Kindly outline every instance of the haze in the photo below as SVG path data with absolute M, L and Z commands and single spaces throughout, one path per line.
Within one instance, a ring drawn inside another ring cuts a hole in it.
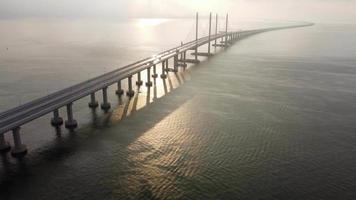
M 356 6 L 356 0 L 253 0 L 157 0 L 107 0 L 103 1 L 97 0 L 33 0 L 29 1 L 21 0 L 0 0 L 0 18 L 6 19 L 11 18 L 40 18 L 44 17 L 67 18 L 101 18 L 115 20 L 123 18 L 150 17 L 184 17 L 191 16 L 196 10 L 205 13 L 210 11 L 220 13 L 224 13 L 229 12 L 234 18 L 242 19 L 303 20 L 321 22 L 356 23 L 356 12 L 353 11 Z

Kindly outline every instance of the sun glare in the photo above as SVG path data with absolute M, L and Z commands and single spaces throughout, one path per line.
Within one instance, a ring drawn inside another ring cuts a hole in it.
M 164 22 L 168 21 L 168 19 L 156 18 L 141 18 L 140 20 L 139 18 L 137 25 L 140 27 L 145 27 L 156 26 L 163 23 Z

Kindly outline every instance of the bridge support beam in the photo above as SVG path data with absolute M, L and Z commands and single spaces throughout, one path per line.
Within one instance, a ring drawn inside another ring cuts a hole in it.
M 174 57 L 174 69 L 173 70 L 175 73 L 178 72 L 178 54 L 179 56 L 178 51 L 177 49 L 176 55 Z
M 11 131 L 13 131 L 14 147 L 11 152 L 12 156 L 16 157 L 20 157 L 26 154 L 27 153 L 27 149 L 25 145 L 23 144 L 22 143 L 20 133 L 20 127 L 16 127 L 16 128 Z
M 165 62 L 167 61 L 163 61 L 162 64 L 162 71 L 160 77 L 163 79 L 167 78 L 167 75 L 165 73 Z
M 185 61 L 183 61 L 183 69 L 185 70 L 187 66 L 187 65 Z M 183 60 L 186 60 L 186 53 L 188 52 L 184 51 L 183 54 Z
M 5 140 L 4 134 L 0 134 L 0 152 L 6 152 L 10 150 L 11 148 L 10 144 Z
M 141 86 L 143 83 L 143 81 L 141 79 L 141 72 L 138 72 L 137 75 L 137 79 L 136 84 L 137 86 Z
M 111 105 L 108 101 L 107 91 L 108 87 L 104 87 L 102 90 L 103 96 L 103 101 L 101 105 L 101 109 L 103 109 L 105 111 L 109 110 L 111 107 Z
M 208 47 L 208 53 L 210 56 L 211 42 L 211 25 L 212 17 L 212 13 L 210 13 L 209 22 L 209 33 L 208 40 L 209 38 Z
M 98 101 L 96 101 L 95 92 L 91 93 L 90 96 L 91 100 L 88 104 L 88 105 L 90 108 L 94 108 L 98 107 Z
M 218 14 L 216 14 L 216 16 L 215 23 L 216 21 L 215 26 L 215 35 L 217 35 L 218 25 Z M 215 46 L 216 48 L 217 40 L 216 38 L 214 44 Z
M 134 96 L 135 93 L 132 89 L 132 76 L 129 76 L 128 79 L 128 92 L 127 90 L 126 95 L 130 97 L 130 98 Z
M 198 13 L 196 13 L 196 33 L 195 31 L 196 35 L 195 44 L 196 42 L 195 51 L 195 60 L 198 60 L 198 54 L 197 56 L 198 50 L 198 20 L 199 16 L 198 18 Z
M 165 65 L 165 70 L 168 75 L 169 69 L 169 60 L 167 59 L 165 63 L 166 67 Z
M 53 119 L 52 117 L 51 122 L 52 126 L 57 127 L 61 126 L 63 123 L 63 117 L 62 119 L 59 115 L 59 110 L 57 109 L 53 111 Z
M 69 103 L 69 105 L 68 103 L 66 107 L 67 109 L 67 120 L 65 122 L 65 127 L 68 129 L 73 129 L 77 127 L 78 126 L 77 122 L 73 117 L 73 112 L 72 107 L 73 103 Z
M 156 65 L 153 65 L 153 72 L 152 76 L 153 78 L 157 78 L 158 76 L 157 72 L 156 71 Z
M 124 91 L 121 86 L 121 80 L 117 82 L 117 87 L 116 94 L 120 96 L 123 95 Z
M 226 16 L 226 20 L 225 35 L 225 43 L 224 43 L 226 46 L 227 48 L 228 42 L 228 34 L 227 36 L 228 30 L 228 13 Z
M 151 69 L 149 68 L 147 68 L 147 81 L 145 85 L 148 87 L 151 87 L 152 85 L 152 81 L 150 80 L 151 76 L 150 73 Z

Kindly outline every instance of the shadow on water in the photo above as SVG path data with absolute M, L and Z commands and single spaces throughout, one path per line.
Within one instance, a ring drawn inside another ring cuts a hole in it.
M 150 103 L 150 98 L 151 88 L 150 87 L 147 89 L 146 102 L 145 106 L 148 106 Z
M 153 90 L 153 100 L 157 99 L 157 92 L 156 79 L 154 79 Z
M 100 115 L 97 113 L 99 108 L 91 110 L 91 123 L 83 125 L 78 129 L 70 131 L 68 134 L 64 134 L 65 130 L 61 127 L 55 129 L 56 135 L 55 139 L 40 148 L 33 151 L 25 157 L 17 160 L 12 159 L 9 154 L 1 154 L 0 177 L 0 197 L 6 197 L 11 194 L 16 193 L 19 187 L 26 187 L 30 184 L 32 179 L 39 179 L 42 175 L 41 171 L 46 171 L 48 166 L 55 166 L 60 167 L 64 161 L 81 151 L 87 146 L 93 144 L 99 139 L 103 139 L 107 135 L 99 133 L 105 133 L 105 130 L 112 129 L 122 126 L 129 125 L 136 121 L 138 123 L 142 122 L 142 116 L 147 116 L 153 110 L 159 110 L 163 101 L 174 101 L 176 105 L 165 108 L 145 123 L 141 124 L 135 128 L 130 129 L 129 139 L 125 138 L 125 140 L 120 142 L 124 147 L 136 140 L 139 136 L 152 127 L 187 101 L 194 95 L 180 95 L 179 98 L 172 97 L 171 93 L 174 89 L 173 84 L 177 86 L 174 93 L 179 93 L 179 86 L 185 83 L 186 75 L 190 73 L 191 68 L 177 73 L 168 75 L 166 79 L 156 78 L 152 87 L 148 88 L 146 94 L 139 92 L 140 88 L 136 89 L 134 98 L 129 98 L 125 96 L 118 97 L 118 102 L 114 109 Z M 144 104 L 140 111 L 136 113 L 140 98 Z M 151 101 L 151 92 L 153 92 L 153 98 Z M 168 92 L 167 83 L 170 87 Z M 113 115 L 119 113 L 117 117 Z M 159 89 L 162 89 L 159 95 Z
M 128 105 L 132 103 L 132 106 L 130 111 L 128 112 L 131 113 L 136 112 L 137 110 L 137 106 L 139 95 L 140 92 L 141 94 L 140 89 L 140 85 L 135 92 L 135 95 L 133 99 L 129 99 L 128 103 L 127 103 Z

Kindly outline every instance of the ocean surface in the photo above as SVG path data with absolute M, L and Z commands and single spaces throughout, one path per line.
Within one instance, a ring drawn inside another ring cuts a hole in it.
M 317 24 L 311 27 L 266 32 L 243 39 L 226 50 L 212 48 L 217 55 L 176 74 L 171 74 L 167 80 L 157 79 L 151 90 L 144 87 L 136 88 L 137 94 L 133 99 L 119 98 L 114 94 L 115 86 L 109 88 L 109 99 L 113 107 L 110 112 L 105 113 L 99 109 L 93 111 L 87 108 L 89 97 L 74 103 L 74 115 L 80 126 L 73 132 L 52 128 L 49 123 L 50 114 L 21 127 L 22 139 L 30 152 L 22 159 L 14 159 L 8 154 L 2 154 L 0 165 L 0 199 L 179 199 L 356 199 L 356 175 L 356 24 Z M 49 20 L 0 20 L 0 112 L 10 108 L 156 53 L 194 38 L 194 19 L 147 19 L 119 22 Z M 278 25 L 270 22 L 239 22 L 232 25 L 235 30 Z M 206 34 L 206 26 L 202 22 L 201 35 Z M 6 139 L 12 143 L 11 134 L 6 134 Z M 65 110 L 61 109 L 61 115 L 65 118 Z M 96 97 L 101 100 L 99 92 Z

